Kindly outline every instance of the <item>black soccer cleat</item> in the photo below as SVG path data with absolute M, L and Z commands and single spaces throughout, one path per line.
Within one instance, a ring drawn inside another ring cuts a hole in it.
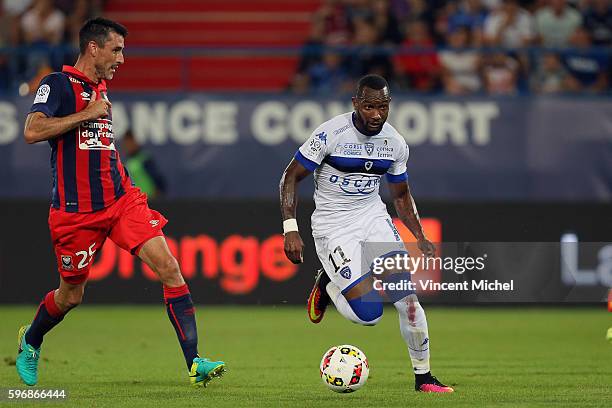
M 307 306 L 309 319 L 313 323 L 317 324 L 323 319 L 326 309 L 330 302 L 330 298 L 326 291 L 326 287 L 330 280 L 322 267 L 317 272 L 313 288 L 309 296 Z

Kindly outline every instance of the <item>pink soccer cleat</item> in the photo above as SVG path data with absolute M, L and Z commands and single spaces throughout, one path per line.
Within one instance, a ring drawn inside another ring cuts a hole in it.
M 455 392 L 453 388 L 445 385 L 438 381 L 436 377 L 433 376 L 429 373 L 425 374 L 416 376 L 415 385 L 415 390 L 422 392 L 444 393 L 448 393 Z

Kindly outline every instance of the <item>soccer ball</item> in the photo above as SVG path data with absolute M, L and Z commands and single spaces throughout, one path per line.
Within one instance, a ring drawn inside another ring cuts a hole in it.
M 333 391 L 340 393 L 346 393 L 353 392 L 361 388 L 367 381 L 369 374 L 369 365 L 366 357 L 364 353 L 356 347 L 351 345 L 341 345 L 330 348 L 323 356 L 320 366 L 320 373 L 322 380 L 327 387 Z

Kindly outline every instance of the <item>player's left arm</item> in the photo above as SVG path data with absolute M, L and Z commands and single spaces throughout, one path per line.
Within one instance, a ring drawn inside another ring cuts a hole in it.
M 425 236 L 414 200 L 411 194 L 408 182 L 407 165 L 409 154 L 409 148 L 405 143 L 400 147 L 395 149 L 395 159 L 388 171 L 386 176 L 395 208 L 400 219 L 406 225 L 417 240 L 417 245 L 424 255 L 428 256 L 433 256 L 435 252 L 435 247 Z
M 417 240 L 417 245 L 424 255 L 430 257 L 435 254 L 435 247 L 427 238 L 424 233 L 414 199 L 411 194 L 409 186 L 407 181 L 396 183 L 388 182 L 395 208 L 400 219 L 408 228 Z

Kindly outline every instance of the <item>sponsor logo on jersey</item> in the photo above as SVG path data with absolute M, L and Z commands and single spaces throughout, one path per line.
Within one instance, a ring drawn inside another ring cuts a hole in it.
M 157 220 L 150 220 L 149 223 L 150 223 L 152 227 L 155 227 L 160 224 L 158 223 L 161 221 Z
M 73 266 L 72 256 L 68 255 L 61 255 L 61 260 L 62 268 L 65 270 L 73 270 L 74 267 Z
M 344 176 L 330 175 L 329 181 L 334 184 L 337 184 L 344 193 L 351 195 L 367 195 L 377 191 L 380 181 L 380 176 L 376 175 L 354 174 L 349 174 Z
M 363 145 L 359 143 L 346 143 L 342 144 L 338 144 L 334 150 L 335 153 L 339 153 L 345 156 L 361 156 L 363 149 Z
M 74 83 L 81 84 L 83 84 L 83 82 L 79 80 L 74 78 L 71 76 L 69 76 L 69 80 Z
M 337 145 L 334 149 L 334 154 L 340 154 L 344 156 L 363 156 L 364 151 L 368 156 L 372 156 L 375 152 L 375 157 L 380 158 L 393 158 L 394 148 L 386 145 L 381 145 L 377 146 L 375 143 L 367 142 L 365 144 L 355 143 L 342 143 Z M 311 140 L 311 145 L 313 144 Z
M 113 127 L 112 122 L 108 119 L 98 119 L 94 121 L 84 122 L 80 124 L 78 129 L 79 143 L 79 148 L 82 150 L 115 150 Z
M 350 279 L 352 275 L 350 268 L 347 266 L 345 266 L 339 271 L 340 275 L 346 279 Z
M 389 147 L 385 145 L 383 146 L 378 146 L 376 147 L 377 157 L 382 158 L 392 158 L 394 149 L 393 147 Z
M 83 100 L 90 100 L 90 96 L 91 96 L 89 93 L 85 92 L 81 92 L 80 95 L 81 96 Z

